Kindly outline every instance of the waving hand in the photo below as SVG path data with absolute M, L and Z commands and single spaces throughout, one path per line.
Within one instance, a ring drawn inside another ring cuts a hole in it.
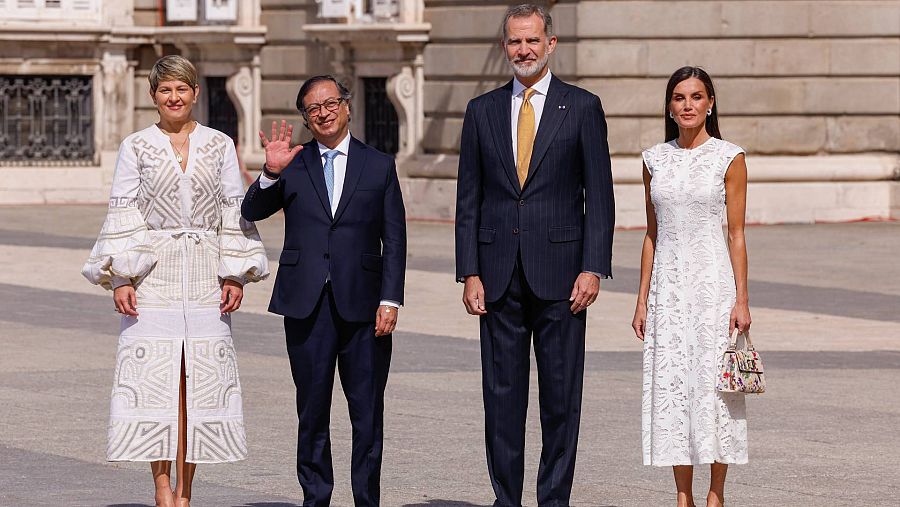
M 265 151 L 266 159 L 266 169 L 270 172 L 279 175 L 303 148 L 302 145 L 298 145 L 291 149 L 290 145 L 293 131 L 293 125 L 289 124 L 284 120 L 281 120 L 280 132 L 277 127 L 277 122 L 272 121 L 271 140 L 266 137 L 262 130 L 258 133 Z

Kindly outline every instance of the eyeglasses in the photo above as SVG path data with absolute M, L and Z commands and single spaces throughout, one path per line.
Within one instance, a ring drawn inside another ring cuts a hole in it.
M 330 112 L 336 111 L 344 100 L 343 98 L 333 98 L 327 100 L 320 104 L 312 104 L 305 108 L 304 112 L 309 117 L 319 115 L 322 108 Z

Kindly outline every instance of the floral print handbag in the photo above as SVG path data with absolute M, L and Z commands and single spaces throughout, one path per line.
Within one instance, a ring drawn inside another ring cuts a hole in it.
M 744 337 L 744 349 L 737 349 L 737 338 L 739 331 L 735 329 L 730 338 L 728 347 L 724 353 L 720 365 L 720 370 L 717 381 L 717 391 L 724 392 L 733 392 L 749 394 L 760 394 L 765 392 L 766 386 L 762 361 L 759 354 L 754 348 L 748 331 L 743 333 Z

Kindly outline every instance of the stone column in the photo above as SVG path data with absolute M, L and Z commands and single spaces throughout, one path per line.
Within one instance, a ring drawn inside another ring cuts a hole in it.
M 226 90 L 232 102 L 235 106 L 238 117 L 238 143 L 239 155 L 243 161 L 253 160 L 260 155 L 261 150 L 258 145 L 258 130 L 261 120 L 261 77 L 259 56 L 255 55 L 249 65 L 244 65 L 226 81 Z
M 397 155 L 398 160 L 410 157 L 416 152 L 416 89 L 417 89 L 415 76 L 411 66 L 407 65 L 402 68 L 401 72 L 388 79 L 386 90 L 389 98 L 397 112 L 399 123 L 399 147 Z
M 260 0 L 241 0 L 238 4 L 238 25 L 246 27 L 256 27 L 260 25 L 261 9 Z
M 399 73 L 391 77 L 387 83 L 387 94 L 398 113 L 400 136 L 400 144 L 397 156 L 398 161 L 411 157 L 421 152 L 421 144 L 424 128 L 424 60 L 420 48 L 410 64 L 404 65 Z
M 94 124 L 97 131 L 96 137 L 99 141 L 98 151 L 117 150 L 120 141 L 133 131 L 134 93 L 134 64 L 127 59 L 124 49 L 116 48 L 103 49 L 101 60 L 99 85 L 100 99 L 94 101 L 97 106 L 96 116 L 99 120 Z

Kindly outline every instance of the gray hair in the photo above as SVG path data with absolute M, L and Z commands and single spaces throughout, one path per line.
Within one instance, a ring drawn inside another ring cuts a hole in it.
M 553 35 L 553 26 L 552 19 L 547 9 L 539 5 L 533 4 L 521 4 L 509 7 L 504 18 L 502 26 L 503 42 L 508 38 L 507 28 L 509 20 L 513 18 L 520 18 L 529 17 L 536 15 L 543 19 L 544 25 L 545 33 L 548 38 Z

